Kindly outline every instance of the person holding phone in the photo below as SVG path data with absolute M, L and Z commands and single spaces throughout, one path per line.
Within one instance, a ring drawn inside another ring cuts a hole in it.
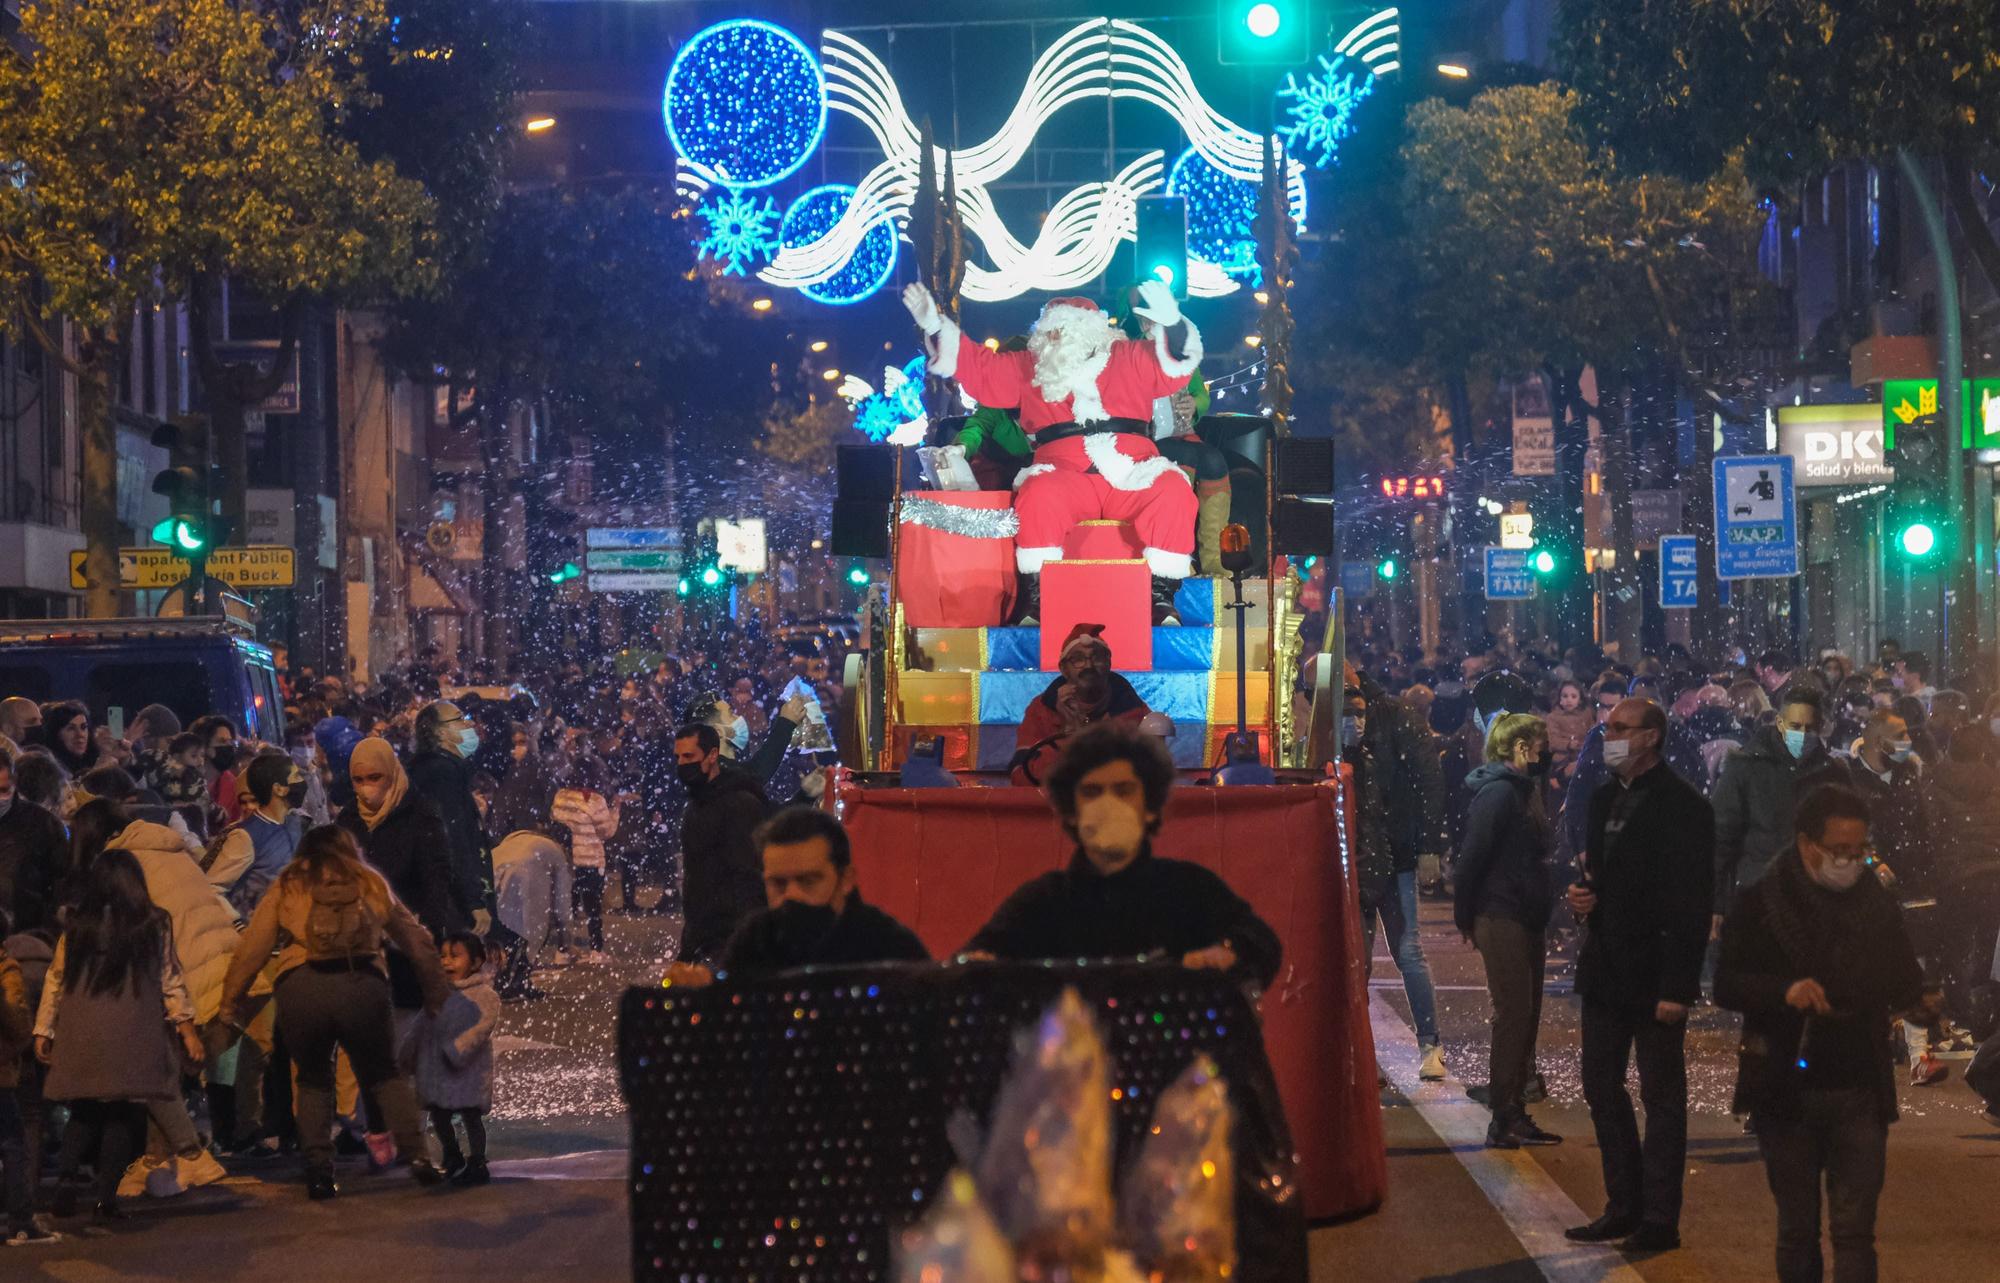
M 1589 827 L 1580 880 L 1569 887 L 1567 900 L 1583 931 L 1575 988 L 1582 1000 L 1581 1077 L 1600 1151 L 1606 1195 L 1604 1214 L 1566 1233 L 1575 1242 L 1622 1240 L 1629 1251 L 1663 1251 L 1678 1248 L 1687 1130 L 1686 1020 L 1699 995 L 1713 887 L 1714 814 L 1707 801 L 1668 767 L 1662 756 L 1668 725 L 1665 710 L 1650 700 L 1628 697 L 1613 708 L 1603 727 L 1604 762 L 1611 776 L 1589 799 Z M 1626 1083 L 1627 1065 L 1636 1053 L 1646 1125 L 1643 1143 Z

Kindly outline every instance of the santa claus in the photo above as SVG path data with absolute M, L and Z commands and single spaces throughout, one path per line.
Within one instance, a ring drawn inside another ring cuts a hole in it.
M 1168 285 L 1155 281 L 1142 284 L 1134 313 L 1155 323 L 1151 339 L 1125 339 L 1094 302 L 1071 297 L 1053 299 L 1042 311 L 1025 352 L 994 352 L 967 338 L 920 283 L 907 287 L 902 300 L 925 335 L 931 374 L 955 379 L 979 405 L 1015 410 L 1034 447 L 1033 462 L 1016 478 L 1017 554 L 1024 622 L 1038 614 L 1040 572 L 1047 563 L 1062 559 L 1065 535 L 1080 521 L 1106 519 L 1132 523 L 1152 574 L 1155 623 L 1171 622 L 1177 582 L 1192 572 L 1197 500 L 1185 472 L 1158 452 L 1151 437 L 1153 401 L 1185 388 L 1203 355 L 1199 334 L 1183 317 Z

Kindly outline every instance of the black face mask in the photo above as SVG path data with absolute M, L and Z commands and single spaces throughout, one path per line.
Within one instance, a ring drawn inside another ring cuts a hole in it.
M 1538 758 L 1529 764 L 1527 772 L 1530 777 L 1538 779 L 1545 778 L 1551 770 L 1553 753 L 1551 749 L 1545 745 Z
M 228 772 L 235 765 L 238 755 L 237 749 L 233 744 L 211 748 L 209 755 L 210 764 L 219 772 Z
M 677 776 L 685 787 L 692 790 L 707 782 L 707 775 L 700 763 L 681 763 L 676 766 Z
M 788 900 L 769 914 L 774 950 L 786 965 L 806 965 L 817 960 L 816 951 L 836 927 L 840 914 L 830 905 L 812 905 Z

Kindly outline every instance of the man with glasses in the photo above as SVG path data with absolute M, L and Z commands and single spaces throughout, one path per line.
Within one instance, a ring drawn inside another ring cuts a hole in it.
M 1589 833 L 1579 878 L 1566 896 L 1584 931 L 1575 978 L 1582 1005 L 1581 1080 L 1599 1145 L 1607 1203 L 1600 1218 L 1566 1232 L 1576 1242 L 1623 1240 L 1627 1251 L 1663 1251 L 1678 1248 L 1687 1130 L 1686 1019 L 1700 995 L 1700 976 L 1709 927 L 1714 821 L 1708 802 L 1664 763 L 1662 752 L 1668 726 L 1665 710 L 1649 700 L 1628 698 L 1615 705 L 1603 727 L 1603 758 L 1613 778 L 1588 799 Z M 1643 1143 L 1626 1083 L 1627 1067 L 1635 1052 L 1647 1123 Z
M 1776 1276 L 1784 1283 L 1822 1279 L 1821 1210 L 1823 1185 L 1836 1279 L 1876 1278 L 1874 1223 L 1884 1177 L 1887 1128 L 1898 1112 L 1889 1030 L 1895 1015 L 1918 1010 L 1935 1015 L 1941 999 L 1928 993 L 1897 903 L 1872 870 L 1868 809 L 1848 787 L 1826 786 L 1808 793 L 1795 811 L 1796 838 L 1761 880 L 1744 889 L 1723 923 L 1714 1001 L 1744 1015 L 1734 1110 L 1751 1114 L 1777 1210 Z

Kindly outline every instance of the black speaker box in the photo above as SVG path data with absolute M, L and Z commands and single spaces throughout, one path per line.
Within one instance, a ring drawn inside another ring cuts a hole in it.
M 890 522 L 891 504 L 885 499 L 879 502 L 864 502 L 841 498 L 833 504 L 830 546 L 834 556 L 876 558 L 887 558 L 891 552 Z
M 1276 440 L 1274 452 L 1275 490 L 1278 494 L 1323 497 L 1331 497 L 1334 492 L 1334 458 L 1333 443 L 1330 438 L 1292 438 Z
M 840 445 L 837 452 L 837 498 L 842 501 L 877 503 L 886 504 L 895 497 L 895 477 L 896 447 L 884 445 Z
M 1285 555 L 1324 556 L 1331 553 L 1334 539 L 1334 505 L 1329 502 L 1311 502 L 1293 497 L 1279 497 L 1272 515 L 1273 553 Z

